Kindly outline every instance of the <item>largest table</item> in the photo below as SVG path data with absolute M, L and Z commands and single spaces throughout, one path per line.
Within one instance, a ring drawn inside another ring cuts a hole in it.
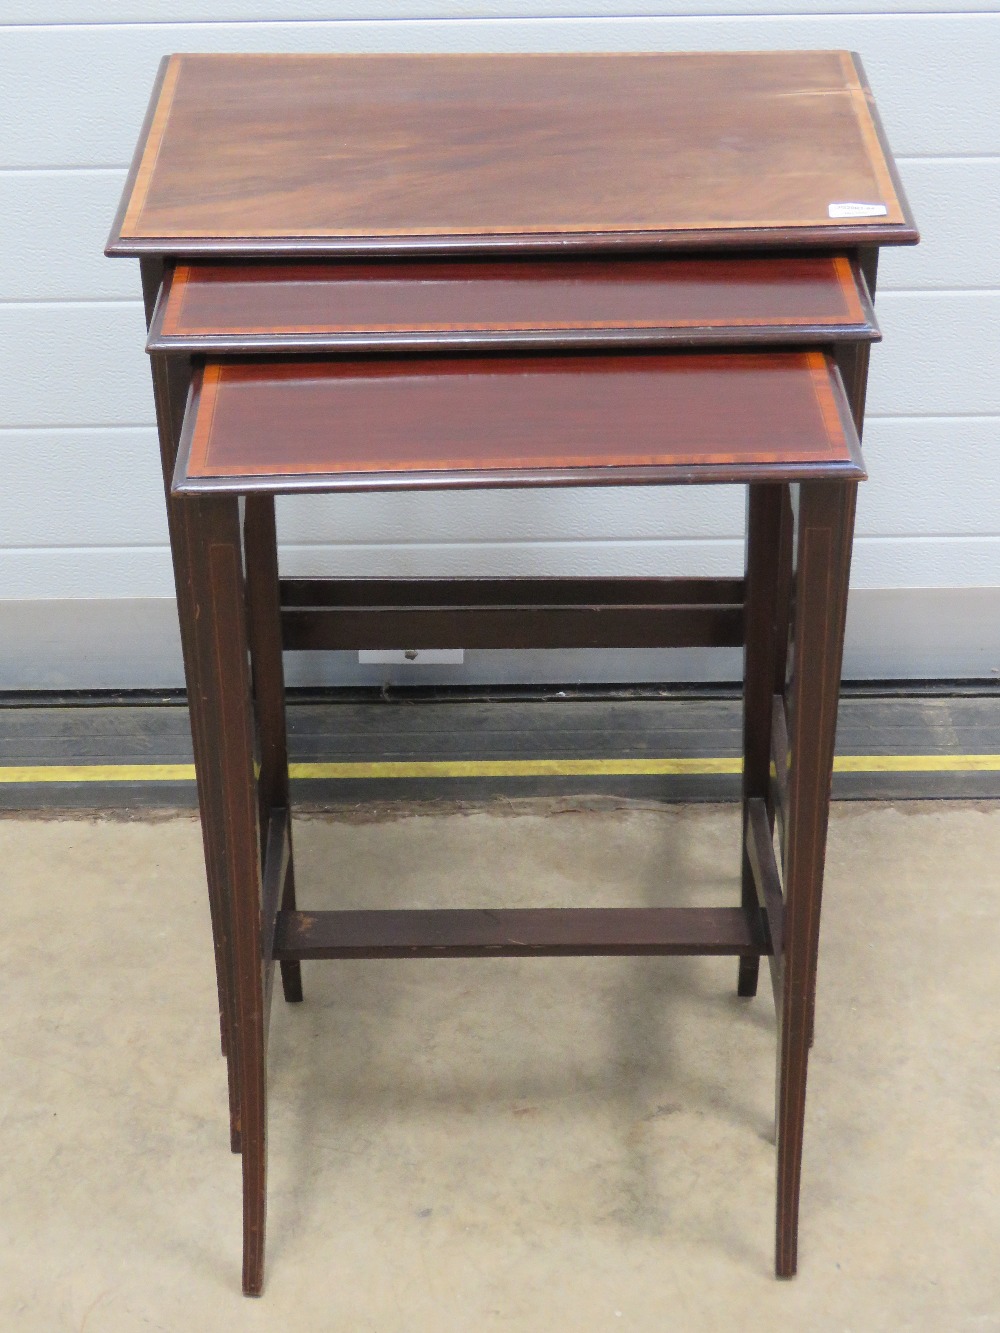
M 602 267 L 643 255 L 729 256 L 732 261 L 834 251 L 861 272 L 873 296 L 879 247 L 918 240 L 859 60 L 848 52 L 532 55 L 174 55 L 163 60 L 106 253 L 140 257 L 147 320 L 176 264 L 241 263 L 244 278 L 281 261 L 307 260 L 323 266 L 472 258 L 551 265 L 555 258 Z M 152 366 L 169 527 L 202 813 L 224 1045 L 229 1051 L 232 1146 L 240 1147 L 241 1117 L 232 996 L 234 972 L 223 816 L 212 764 L 223 741 L 197 648 L 194 548 L 185 506 L 169 493 L 193 371 L 210 342 L 153 343 Z M 808 860 L 808 893 L 819 905 L 849 543 L 841 562 L 845 586 L 833 590 L 835 672 L 821 666 L 802 691 L 822 703 L 808 783 L 816 820 L 788 854 Z M 769 759 L 793 754 L 783 716 L 772 718 L 773 681 L 747 681 L 745 797 L 751 781 L 767 795 Z M 776 535 L 772 574 L 791 562 L 792 488 L 787 487 L 750 515 L 751 533 Z M 833 346 L 860 434 L 867 378 L 868 342 L 847 339 Z M 795 1195 L 778 1235 L 778 1272 L 794 1272 L 799 1142 L 784 1188 Z M 263 749 L 284 745 L 282 703 L 267 681 Z M 281 776 L 262 795 L 262 815 L 288 801 Z M 269 351 L 303 351 L 293 327 L 268 340 Z M 742 958 L 739 992 L 753 993 L 758 959 Z M 281 963 L 287 997 L 300 995 L 297 962 Z M 736 347 L 766 336 L 751 323 L 732 337 Z M 748 580 L 745 609 L 749 618 L 755 593 Z M 744 859 L 745 896 L 752 835 Z

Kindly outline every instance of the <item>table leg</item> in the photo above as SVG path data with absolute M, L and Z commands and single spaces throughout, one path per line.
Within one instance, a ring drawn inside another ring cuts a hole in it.
M 200 669 L 198 679 L 199 705 L 204 715 L 217 718 L 217 747 L 202 757 L 202 777 L 212 796 L 210 808 L 217 819 L 230 923 L 234 988 L 231 1045 L 237 1056 L 241 1118 L 243 1186 L 243 1291 L 258 1296 L 262 1287 L 266 1199 L 266 1145 L 265 1006 L 261 911 L 262 874 L 257 787 L 254 770 L 254 742 L 247 615 L 238 498 L 234 496 L 211 496 L 185 499 L 194 621 L 193 647 Z
M 232 987 L 228 916 L 218 832 L 220 822 L 211 806 L 211 795 L 202 778 L 206 756 L 217 743 L 215 718 L 204 715 L 198 704 L 198 663 L 193 648 L 194 617 L 187 537 L 188 517 L 185 506 L 169 494 L 190 378 L 190 364 L 186 359 L 154 354 L 151 359 L 169 537 L 173 567 L 196 771 L 215 958 L 222 1050 L 227 1059 L 230 1118 L 230 1141 L 233 1152 L 240 1152 L 240 1115 L 236 1056 L 227 1037 L 232 1027 Z
M 773 685 L 774 694 L 784 699 L 786 693 L 790 637 L 792 620 L 793 564 L 795 521 L 790 485 L 781 485 L 781 506 L 776 573 L 776 644 Z
M 774 683 L 779 653 L 779 566 L 781 554 L 781 532 L 787 486 L 759 483 L 748 486 L 744 630 L 743 764 L 742 789 L 742 905 L 745 911 L 759 912 L 757 893 L 746 842 L 749 802 L 753 797 L 768 800 Z M 756 994 L 760 961 L 758 956 L 744 956 L 739 961 L 738 994 L 747 998 Z
M 190 358 L 152 354 L 151 362 L 162 472 L 181 641 L 189 705 L 215 957 L 222 1054 L 227 1058 L 231 1149 L 240 1152 L 238 1077 L 234 1052 L 229 1050 L 228 1033 L 232 1025 L 232 974 L 229 943 L 228 917 L 217 845 L 212 832 L 218 825 L 207 806 L 208 794 L 199 776 L 199 758 L 215 743 L 211 733 L 213 718 L 202 719 L 196 704 L 191 708 L 191 698 L 197 699 L 197 664 L 192 645 L 193 617 L 185 533 L 186 512 L 170 491 L 191 376 Z M 150 323 L 163 278 L 165 264 L 160 256 L 148 256 L 139 260 L 147 328 Z
M 260 773 L 258 782 L 261 828 L 267 830 L 272 812 L 277 808 L 290 809 L 285 699 L 274 499 L 271 495 L 247 495 L 245 503 L 244 536 L 251 671 L 259 740 Z M 303 998 L 300 961 L 281 961 L 280 968 L 284 997 L 287 1002 L 300 1002 Z M 291 826 L 288 822 L 288 866 L 280 905 L 283 910 L 296 910 Z
M 788 772 L 787 725 L 788 684 L 793 612 L 795 526 L 796 520 L 792 486 L 782 485 L 781 513 L 778 541 L 776 598 L 776 644 L 773 681 L 774 711 L 772 718 L 772 733 L 779 716 L 785 744 L 780 744 L 781 736 L 772 736 L 772 761 L 775 765 L 774 782 L 770 788 L 767 809 L 769 824 L 773 834 L 776 817 L 780 814 L 779 860 L 783 876 L 785 861 L 784 821 L 787 804 L 779 810 L 780 792 Z
M 858 341 L 840 343 L 836 345 L 835 354 L 858 435 L 860 440 L 863 433 L 864 417 L 871 343 Z M 878 250 L 861 247 L 854 255 L 861 270 L 871 298 L 875 299 L 878 261 Z
M 778 1020 L 777 1167 L 776 1270 L 779 1277 L 792 1277 L 797 1267 L 797 1231 L 810 1022 L 817 961 L 821 899 L 856 492 L 856 483 L 810 482 L 801 484 L 798 520 L 793 671 L 791 691 L 789 795 L 786 835 L 784 946 L 781 964 L 781 999 Z
M 863 437 L 864 419 L 871 346 L 868 342 L 839 343 L 836 350 L 836 357 L 859 440 Z M 860 250 L 857 257 L 871 296 L 874 300 L 877 274 L 878 249 Z M 809 1044 L 813 1044 L 815 1029 L 816 995 L 816 980 L 814 976 L 809 1005 Z

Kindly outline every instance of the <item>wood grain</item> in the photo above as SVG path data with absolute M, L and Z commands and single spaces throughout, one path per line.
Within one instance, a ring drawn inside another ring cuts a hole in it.
M 510 484 L 552 483 L 553 474 L 580 485 L 653 470 L 657 479 L 700 480 L 708 469 L 722 470 L 713 479 L 736 480 L 770 465 L 815 476 L 834 466 L 839 475 L 862 476 L 855 437 L 836 370 L 823 352 L 769 352 L 765 353 L 523 357 L 463 359 L 284 362 L 209 362 L 197 377 L 195 401 L 185 426 L 185 452 L 175 488 L 197 490 L 206 479 L 255 478 L 262 487 L 282 489 L 281 479 L 310 476 L 320 485 L 338 477 L 362 486 L 366 478 L 406 485 L 423 476 L 438 484 L 481 482 L 498 475 Z
M 278 959 L 420 958 L 716 955 L 759 955 L 766 947 L 755 920 L 740 908 L 621 908 L 353 910 L 278 913 L 273 956 Z
M 571 341 L 619 344 L 634 337 L 646 343 L 696 344 L 729 341 L 872 339 L 878 336 L 871 304 L 851 260 L 846 255 L 804 254 L 794 255 L 593 259 L 423 260 L 352 263 L 179 264 L 168 276 L 151 326 L 149 350 L 280 350 L 339 348 L 393 349 L 412 345 L 481 347 L 496 344 L 529 344 L 546 337 L 559 346 Z
M 129 240 L 154 242 L 181 254 L 184 241 L 337 238 L 359 242 L 428 236 L 446 250 L 448 238 L 482 237 L 485 244 L 531 236 L 675 236 L 714 230 L 739 236 L 765 229 L 808 229 L 831 238 L 858 231 L 858 220 L 830 218 L 831 203 L 884 204 L 885 215 L 862 220 L 863 228 L 888 241 L 917 239 L 875 125 L 867 90 L 849 52 L 798 52 L 509 55 L 177 55 L 170 61 L 119 232 L 111 237 L 109 252 L 129 253 Z

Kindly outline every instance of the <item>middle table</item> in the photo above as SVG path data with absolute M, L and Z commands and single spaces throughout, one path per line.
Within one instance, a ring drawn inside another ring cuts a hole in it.
M 409 260 L 231 263 L 196 261 L 168 265 L 152 306 L 148 349 L 171 403 L 166 460 L 174 455 L 191 365 L 203 355 L 406 354 L 431 351 L 495 352 L 662 348 L 680 349 L 820 345 L 834 348 L 854 402 L 863 391 L 866 347 L 880 336 L 858 258 L 845 253 L 788 252 L 776 254 L 560 259 Z M 285 580 L 284 634 L 288 648 L 444 647 L 445 628 L 436 610 L 441 581 L 406 580 L 379 584 L 379 616 L 361 612 L 343 580 L 322 591 L 320 580 Z M 649 604 L 650 591 L 643 580 L 599 580 L 561 588 L 559 603 L 619 608 L 615 620 L 624 636 L 627 605 Z M 212 892 L 222 1024 L 226 1028 L 227 995 L 222 890 Z M 315 602 L 343 606 L 355 603 L 335 642 L 329 615 L 318 618 Z M 717 591 L 731 607 L 739 604 L 742 594 L 721 580 Z M 467 624 L 461 646 L 471 648 L 486 641 Z M 741 638 L 720 639 L 717 627 L 704 644 L 736 646 Z M 696 646 L 700 641 L 690 628 L 674 645 Z M 285 968 L 288 992 L 300 994 L 300 985 Z M 239 1142 L 235 1091 L 232 1109 L 234 1145 Z M 482 604 L 482 581 L 471 594 Z M 637 634 L 636 618 L 631 616 L 628 634 Z M 534 646 L 553 646 L 552 634 Z M 699 595 L 709 597 L 705 579 Z
M 810 1030 L 816 951 L 802 907 L 789 919 L 770 845 L 769 820 L 782 819 L 782 850 L 813 866 L 797 889 L 805 905 L 819 887 L 807 829 L 825 808 L 846 591 L 846 563 L 817 564 L 818 578 L 831 580 L 828 599 L 814 580 L 799 587 L 817 623 L 801 618 L 799 724 L 792 728 L 782 699 L 792 586 L 792 521 L 787 482 L 864 475 L 834 353 L 855 357 L 877 334 L 864 279 L 847 255 L 720 259 L 379 264 L 371 265 L 185 266 L 168 272 L 150 327 L 152 351 L 198 358 L 176 466 L 178 494 L 246 494 L 247 637 L 259 754 L 260 933 L 251 937 L 250 954 L 281 965 L 286 999 L 301 999 L 301 959 L 711 953 L 738 955 L 740 994 L 754 994 L 760 956 L 771 956 L 776 1004 L 790 1033 Z M 738 646 L 746 651 L 743 907 L 699 910 L 296 912 L 280 649 Z M 646 483 L 749 481 L 746 579 L 278 580 L 273 506 L 274 491 Z M 251 979 L 238 951 L 220 974 L 222 1003 L 238 1033 L 230 1063 L 245 1162 L 245 1290 L 258 1291 L 263 1280 L 263 1038 L 270 989 Z M 780 1059 L 778 1272 L 795 1271 L 805 1054 Z M 805 534 L 844 522 L 836 487 L 808 492 Z M 217 800 L 241 782 L 232 732 L 217 737 L 225 776 Z M 203 657 L 206 673 L 240 690 L 239 639 L 235 659 Z M 236 875 L 217 914 L 246 920 L 243 875 Z M 238 625 L 199 579 L 202 620 Z M 789 795 L 787 767 L 820 783 L 804 806 Z M 196 507 L 192 549 L 208 558 L 198 524 L 221 542 L 221 529 Z M 233 703 L 207 692 L 208 712 L 234 723 Z M 801 709 L 828 715 L 813 742 Z M 231 816 L 216 855 L 225 864 L 235 832 Z M 815 633 L 825 635 L 824 668 L 813 661 Z M 788 991 L 781 970 L 786 957 L 797 959 Z M 256 1108 L 242 1137 L 248 1095 Z M 456 348 L 469 354 L 458 362 L 441 355 Z

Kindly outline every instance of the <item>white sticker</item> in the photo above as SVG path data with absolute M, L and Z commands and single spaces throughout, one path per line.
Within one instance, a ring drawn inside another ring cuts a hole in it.
M 887 215 L 888 209 L 886 205 L 879 203 L 849 202 L 839 202 L 829 204 L 828 214 L 831 219 L 840 218 L 875 217 Z

